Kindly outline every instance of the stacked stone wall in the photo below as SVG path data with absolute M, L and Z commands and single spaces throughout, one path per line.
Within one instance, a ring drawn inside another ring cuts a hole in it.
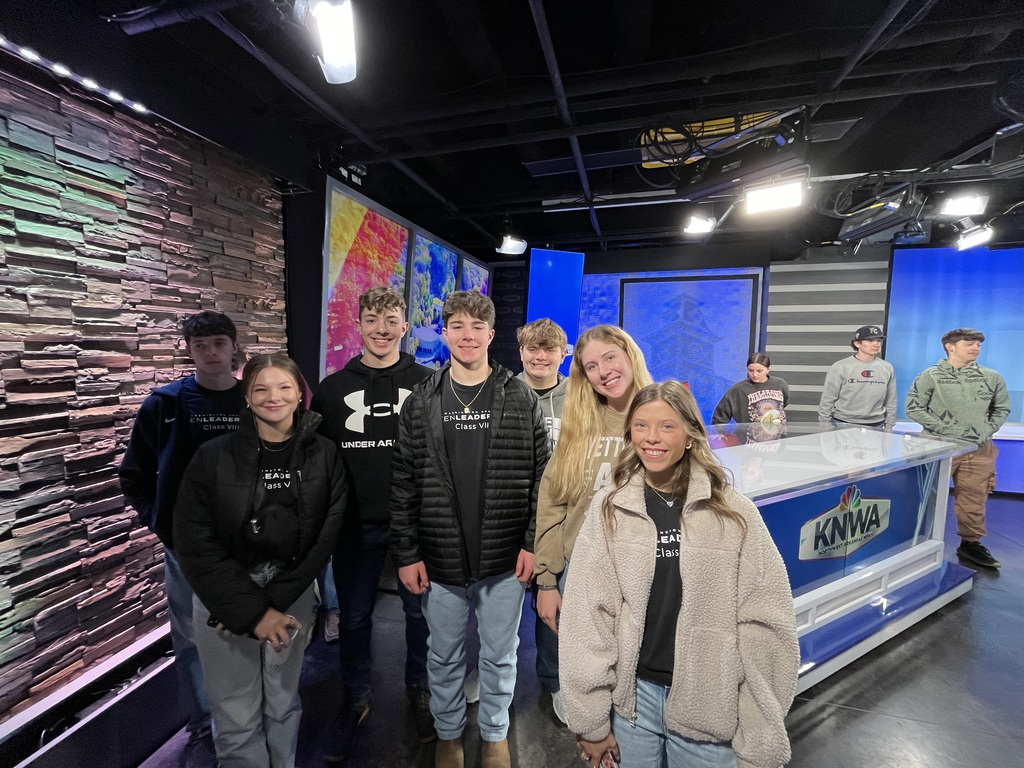
M 191 372 L 180 331 L 182 317 L 205 308 L 225 312 L 235 320 L 244 354 L 286 347 L 282 200 L 269 175 L 234 154 L 146 117 L 137 117 L 54 87 L 41 87 L 0 71 L 0 720 L 20 711 L 155 628 L 165 618 L 161 545 L 124 504 L 116 474 L 137 408 L 150 390 Z

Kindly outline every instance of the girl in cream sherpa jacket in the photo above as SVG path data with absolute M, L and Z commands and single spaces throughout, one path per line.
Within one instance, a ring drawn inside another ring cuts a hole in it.
M 676 629 L 673 680 L 666 704 L 666 724 L 670 730 L 694 741 L 731 742 L 739 767 L 776 768 L 788 762 L 791 753 L 784 720 L 795 694 L 799 656 L 792 597 L 785 566 L 753 502 L 729 488 L 725 497 L 746 522 L 745 532 L 735 523 L 718 517 L 702 503 L 711 496 L 707 471 L 692 461 L 687 498 L 683 505 L 679 562 L 683 591 Z M 656 526 L 645 510 L 644 471 L 641 467 L 621 490 L 606 489 L 596 494 L 578 537 L 568 575 L 560 626 L 560 680 L 569 727 L 588 741 L 600 741 L 609 735 L 612 707 L 623 718 L 635 720 L 636 670 L 655 565 Z M 614 493 L 614 528 L 610 535 L 603 520 L 602 503 L 607 493 Z

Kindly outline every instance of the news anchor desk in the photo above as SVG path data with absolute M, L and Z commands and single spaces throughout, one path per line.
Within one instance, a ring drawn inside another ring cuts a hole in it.
M 973 588 L 973 570 L 945 560 L 943 539 L 951 458 L 974 448 L 966 443 L 850 426 L 790 425 L 785 435 L 773 430 L 772 425 L 752 424 L 710 428 L 710 439 L 717 456 L 733 476 L 736 489 L 756 502 L 788 569 L 793 593 L 801 655 L 799 691 L 803 691 Z

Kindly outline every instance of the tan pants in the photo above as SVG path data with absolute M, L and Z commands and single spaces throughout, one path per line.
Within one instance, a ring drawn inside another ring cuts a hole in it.
M 963 540 L 977 542 L 986 534 L 985 519 L 985 506 L 987 497 L 995 489 L 995 460 L 998 452 L 991 439 L 979 446 L 976 451 L 953 458 L 951 464 L 951 473 L 953 482 L 954 510 L 958 525 L 958 534 Z

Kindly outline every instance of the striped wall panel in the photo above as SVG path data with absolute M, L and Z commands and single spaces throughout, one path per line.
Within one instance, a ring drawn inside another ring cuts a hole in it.
M 787 413 L 791 422 L 814 421 L 826 372 L 834 361 L 853 353 L 848 341 L 858 327 L 868 324 L 884 324 L 890 267 L 890 247 L 886 244 L 875 249 L 864 247 L 856 255 L 833 248 L 810 249 L 800 261 L 774 264 L 770 267 L 766 333 L 766 350 L 772 361 L 772 373 L 781 377 L 790 385 L 791 398 Z

